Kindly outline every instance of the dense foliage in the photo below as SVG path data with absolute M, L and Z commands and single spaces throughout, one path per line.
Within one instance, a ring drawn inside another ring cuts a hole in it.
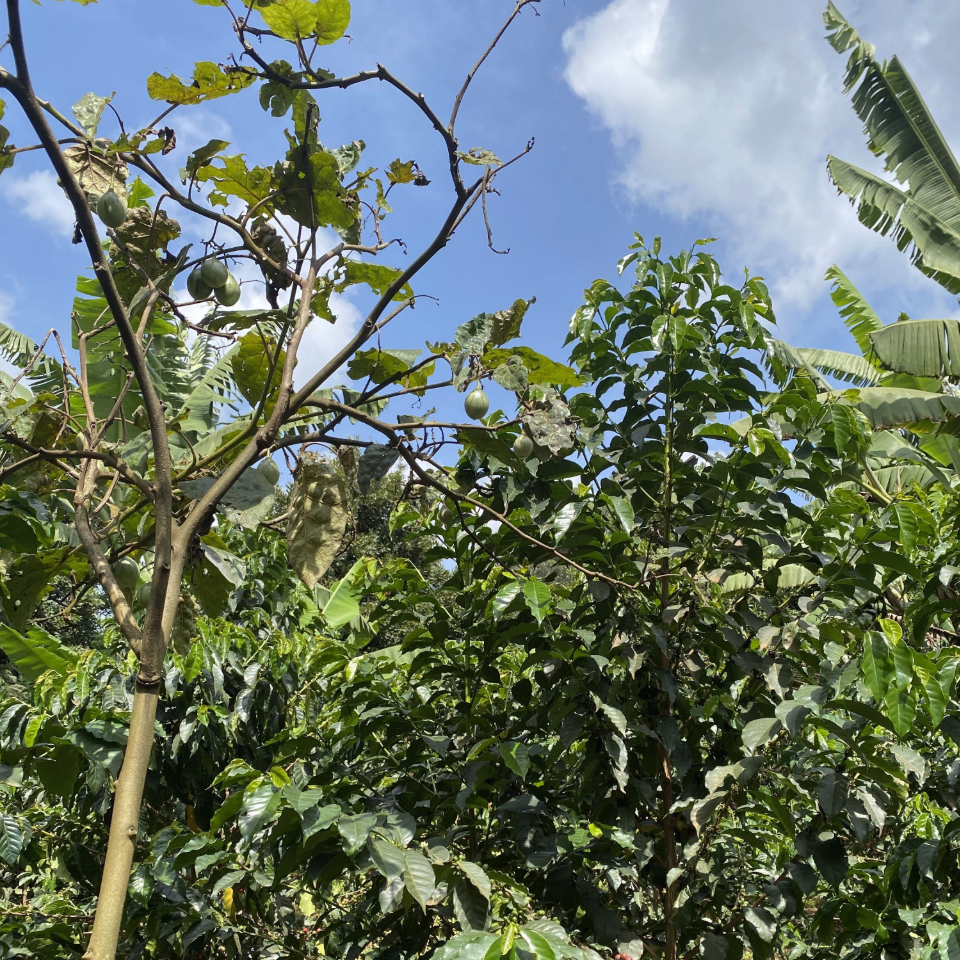
M 390 301 L 413 302 L 406 272 L 361 259 L 359 191 L 377 183 L 376 225 L 389 208 L 373 173 L 353 174 L 362 144 L 330 151 L 319 145 L 312 94 L 336 78 L 254 58 L 250 73 L 199 64 L 194 86 L 154 74 L 151 95 L 183 105 L 259 82 L 263 107 L 293 123 L 286 161 L 252 172 L 215 142 L 187 161 L 192 181 L 248 204 L 237 228 L 275 303 L 270 311 L 209 310 L 200 326 L 184 319 L 168 276 L 199 264 L 168 248 L 179 232 L 138 179 L 126 193 L 128 218 L 112 228 L 108 273 L 79 281 L 74 313 L 82 373 L 8 329 L 2 347 L 26 372 L 3 380 L 0 455 L 1 646 L 8 660 L 0 689 L 0 956 L 83 957 L 98 906 L 118 834 L 135 847 L 119 951 L 127 957 L 415 957 L 443 960 L 593 960 L 613 955 L 714 960 L 780 956 L 953 959 L 960 950 L 957 791 L 960 762 L 956 580 L 960 570 L 950 367 L 928 368 L 888 345 L 915 341 L 880 321 L 842 273 L 835 271 L 836 300 L 864 355 L 795 349 L 776 337 L 773 306 L 762 278 L 730 284 L 702 243 L 669 258 L 637 236 L 613 282 L 595 281 L 569 323 L 569 367 L 515 344 L 528 302 L 464 322 L 422 362 L 415 351 L 351 347 L 350 371 L 363 390 L 316 383 L 296 393 L 284 372 L 307 323 L 327 316 L 333 285 L 366 284 L 378 295 L 371 330 Z M 385 413 L 387 391 L 413 397 L 448 383 L 464 394 L 489 377 L 516 394 L 516 409 L 453 425 Z M 302 57 L 306 26 L 318 47 L 343 35 L 350 17 L 346 0 L 259 4 L 271 41 L 285 41 Z M 491 153 L 456 151 L 457 98 L 447 136 L 456 201 L 443 241 L 501 164 Z M 137 737 L 146 740 L 139 821 L 128 830 L 117 812 Z M 311 252 L 319 211 L 344 235 L 328 285 Z M 117 333 L 134 316 L 147 379 L 125 375 Z M 288 249 L 256 209 L 299 217 L 310 238 Z M 146 142 L 125 138 L 112 152 L 156 179 Z M 144 648 L 162 614 L 159 695 L 144 671 Z M 298 449 L 292 487 L 281 491 L 267 454 Z M 837 45 L 872 58 L 830 7 Z M 169 498 L 173 561 L 163 561 L 163 496 Z M 162 442 L 151 425 L 151 389 L 162 391 Z M 418 167 L 397 162 L 389 183 L 417 183 Z M 96 132 L 97 103 L 79 103 L 76 120 Z M 485 169 L 466 196 L 459 163 Z M 454 442 L 460 459 L 448 470 L 438 455 Z M 430 380 L 442 358 L 450 380 Z

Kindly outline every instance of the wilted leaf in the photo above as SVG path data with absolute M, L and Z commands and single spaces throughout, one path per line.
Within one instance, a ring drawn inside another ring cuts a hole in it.
M 344 535 L 348 516 L 346 491 L 342 480 L 331 467 L 321 463 L 303 462 L 291 492 L 287 533 L 289 563 L 309 589 L 321 578 L 333 561 Z

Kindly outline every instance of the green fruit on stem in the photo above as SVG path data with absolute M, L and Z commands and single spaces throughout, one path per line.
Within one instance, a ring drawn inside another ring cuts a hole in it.
M 467 414 L 471 419 L 480 420 L 485 416 L 489 408 L 489 400 L 486 394 L 480 387 L 475 387 L 466 397 L 464 403 L 464 407 Z
M 114 565 L 114 575 L 119 585 L 125 589 L 131 589 L 139 582 L 140 576 L 140 570 L 139 566 L 133 558 L 126 556 L 118 560 Z
M 522 431 L 513 442 L 513 451 L 516 456 L 525 461 L 532 457 L 534 450 L 534 445 L 532 439 Z
M 221 261 L 214 259 L 209 259 L 204 261 L 200 268 L 200 275 L 203 282 L 212 288 L 217 289 L 223 286 L 227 281 L 230 275 L 228 268 Z
M 187 281 L 187 289 L 190 296 L 195 300 L 204 300 L 210 297 L 212 289 L 202 278 L 202 268 L 197 266 L 189 275 Z
M 439 519 L 445 526 L 449 526 L 453 521 L 455 517 L 454 511 L 447 505 L 445 504 L 440 508 L 439 515 Z
M 240 284 L 232 274 L 228 274 L 226 282 L 215 291 L 215 296 L 217 300 L 221 305 L 229 307 L 235 305 L 240 298 L 241 293 Z
M 116 228 L 123 224 L 127 216 L 126 205 L 114 190 L 108 190 L 99 198 L 96 209 L 97 215 L 107 227 Z
M 78 433 L 75 437 L 75 445 L 78 450 L 82 450 L 85 449 L 86 443 L 86 439 L 84 433 Z
M 264 478 L 274 487 L 278 482 L 280 477 L 280 468 L 273 459 L 267 457 L 257 468 Z
M 144 582 L 137 591 L 135 599 L 137 604 L 142 608 L 146 608 L 149 603 L 151 592 L 151 584 L 148 582 Z

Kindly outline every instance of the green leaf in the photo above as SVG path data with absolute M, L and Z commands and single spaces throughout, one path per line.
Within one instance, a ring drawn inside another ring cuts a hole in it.
M 320 0 L 316 5 L 316 14 L 315 37 L 318 45 L 328 45 L 342 38 L 350 24 L 351 16 L 351 7 L 350 0 Z
M 372 444 L 365 448 L 359 460 L 357 470 L 357 484 L 362 495 L 369 494 L 371 483 L 384 477 L 390 471 L 400 458 L 400 450 L 396 447 L 379 444 Z
M 291 490 L 287 525 L 288 561 L 310 590 L 329 568 L 338 550 L 346 528 L 348 513 L 346 490 L 342 479 L 326 463 L 301 462 L 295 483 Z
M 453 910 L 462 930 L 467 931 L 482 931 L 488 928 L 489 922 L 489 903 L 472 884 L 465 880 L 461 880 L 454 885 L 453 898 Z
M 265 397 L 264 417 L 270 418 L 281 381 L 286 354 L 282 349 L 278 352 L 276 342 L 257 331 L 250 331 L 239 342 L 237 352 L 232 355 L 232 372 L 237 386 L 243 396 L 251 406 L 256 408 Z
M 417 902 L 426 915 L 427 909 L 427 901 L 431 898 L 436 885 L 436 877 L 432 865 L 422 854 L 412 849 L 406 849 L 405 854 L 406 863 L 403 876 L 406 889 Z
M 457 151 L 457 155 L 460 160 L 473 165 L 498 166 L 502 163 L 497 156 L 491 151 L 481 148 L 474 147 L 467 151 Z
M 357 561 L 346 575 L 334 585 L 327 600 L 322 609 L 322 614 L 328 626 L 336 630 L 353 620 L 360 614 L 359 601 L 363 594 L 363 579 L 361 575 L 367 565 L 363 558 Z
M 834 350 L 801 348 L 796 351 L 805 363 L 819 372 L 858 386 L 875 386 L 880 378 L 880 371 L 868 360 L 861 356 Z
M 814 847 L 813 858 L 817 868 L 826 881 L 836 888 L 838 888 L 846 876 L 848 869 L 848 858 L 842 841 L 838 836 L 818 844 Z
M 151 99 L 165 101 L 174 104 L 187 105 L 199 103 L 235 93 L 251 85 L 255 81 L 255 76 L 243 71 L 225 69 L 212 62 L 197 62 L 195 66 L 192 83 L 185 83 L 176 76 L 165 77 L 155 72 L 147 78 L 147 91 Z
M 19 821 L 9 813 L 0 812 L 0 859 L 11 865 L 17 861 L 23 848 L 23 833 Z
M 336 804 L 328 804 L 321 807 L 311 807 L 301 815 L 303 838 L 305 842 L 314 834 L 327 829 L 337 823 L 341 815 L 341 808 Z
M 935 677 L 928 677 L 923 683 L 926 707 L 934 728 L 938 728 L 945 714 L 947 705 L 947 698 L 942 687 Z
M 742 732 L 742 740 L 745 750 L 752 754 L 761 746 L 768 742 L 782 727 L 781 721 L 776 717 L 756 719 L 747 723 Z
M 338 293 L 350 285 L 365 284 L 379 296 L 383 296 L 404 273 L 400 269 L 386 265 L 364 261 L 349 260 L 345 262 L 343 278 L 335 285 Z M 394 301 L 402 301 L 413 297 L 414 293 L 409 283 L 403 283 L 390 298 Z
M 286 40 L 305 39 L 313 34 L 317 23 L 317 6 L 310 0 L 274 0 L 267 6 L 261 7 L 259 11 L 269 29 L 279 37 Z
M 483 313 L 457 327 L 454 337 L 456 344 L 463 348 L 464 353 L 468 355 L 481 356 L 493 332 L 493 319 L 491 315 Z M 487 365 L 488 367 L 497 366 L 506 359 L 506 354 L 501 358 Z
M 891 721 L 898 736 L 904 739 L 912 730 L 916 715 L 916 694 L 912 691 L 904 691 L 894 684 L 887 689 L 884 699 L 884 711 Z
M 887 325 L 871 334 L 870 339 L 875 353 L 885 368 L 918 376 L 933 377 L 960 377 L 960 321 L 952 319 L 924 319 L 899 322 Z
M 520 928 L 520 932 L 521 938 L 525 941 L 531 952 L 538 960 L 558 960 L 558 959 L 548 939 L 542 934 L 525 926 Z
M 195 179 L 202 168 L 207 166 L 210 162 L 220 151 L 229 146 L 229 142 L 219 139 L 210 139 L 205 146 L 199 148 L 188 156 L 185 167 L 188 179 Z
M 441 946 L 433 953 L 432 960 L 485 960 L 494 953 L 494 947 L 499 947 L 500 937 L 494 934 L 477 931 L 471 931 L 456 935 Z
M 894 744 L 890 748 L 904 771 L 905 776 L 911 773 L 915 774 L 922 785 L 926 778 L 927 766 L 922 756 L 914 749 L 904 744 Z
M 406 860 L 404 851 L 386 839 L 370 835 L 367 841 L 367 846 L 374 863 L 379 871 L 388 881 L 402 876 L 406 868 Z
M 900 690 L 904 691 L 908 689 L 912 681 L 914 669 L 914 660 L 912 651 L 906 643 L 902 641 L 892 645 L 893 660 L 897 685 Z
M 506 766 L 522 780 L 524 780 L 529 769 L 530 763 L 528 749 L 524 743 L 513 741 L 507 741 L 500 744 L 500 754 Z
M 479 892 L 486 900 L 490 900 L 492 893 L 491 883 L 489 878 L 482 868 L 478 864 L 465 860 L 460 862 L 456 865 L 466 878 Z
M 503 615 L 514 599 L 518 596 L 521 591 L 521 585 L 518 581 L 513 581 L 500 588 L 492 601 L 492 614 L 494 622 L 497 622 Z
M 863 354 L 868 355 L 872 349 L 870 334 L 883 328 L 883 323 L 866 300 L 838 266 L 834 265 L 827 270 L 825 277 L 833 286 L 831 297 L 839 312 L 842 319 L 854 337 Z
M 818 790 L 818 799 L 820 807 L 827 818 L 831 819 L 841 812 L 846 803 L 848 791 L 846 779 L 838 774 L 835 770 L 829 770 L 822 776 Z
M 242 805 L 240 809 L 239 826 L 241 835 L 249 844 L 262 828 L 273 819 L 279 809 L 282 796 L 281 792 L 271 782 L 259 786 L 251 792 L 244 795 Z
M 516 299 L 510 308 L 495 312 L 492 316 L 492 331 L 489 342 L 495 347 L 500 347 L 505 343 L 520 336 L 522 322 L 528 309 L 536 302 L 536 297 L 531 297 L 530 300 Z
M 744 911 L 744 918 L 764 942 L 771 943 L 776 934 L 777 924 L 772 914 L 763 907 L 747 907 Z
M 529 376 L 522 360 L 518 357 L 513 356 L 508 358 L 509 359 L 492 370 L 492 379 L 505 389 L 521 394 L 525 391 L 529 383 Z
M 581 385 L 583 382 L 579 375 L 570 367 L 556 362 L 527 347 L 518 346 L 506 348 L 498 348 L 487 350 L 482 356 L 483 363 L 489 370 L 505 362 L 511 357 L 517 357 L 521 359 L 528 373 L 529 383 L 548 384 L 564 389 Z
M 341 815 L 337 824 L 339 832 L 343 841 L 343 849 L 347 856 L 353 857 L 363 848 L 371 831 L 376 824 L 377 818 L 375 814 L 369 813 L 354 815 Z
M 862 667 L 865 683 L 873 696 L 876 704 L 880 706 L 884 701 L 888 688 L 895 678 L 895 674 L 888 645 L 885 639 L 876 634 L 868 634 L 864 641 Z
M 353 379 L 358 380 L 369 378 L 374 384 L 382 384 L 398 377 L 415 364 L 422 351 L 406 349 L 390 349 L 372 348 L 356 352 L 350 362 L 346 373 Z
M 635 524 L 635 512 L 629 499 L 623 497 L 605 496 L 605 498 L 609 503 L 613 509 L 625 532 L 631 533 Z
M 85 131 L 88 137 L 95 138 L 101 117 L 106 106 L 113 97 L 100 97 L 90 91 L 72 106 L 72 112 L 78 123 Z
M 543 619 L 552 612 L 552 595 L 549 585 L 539 580 L 531 579 L 524 582 L 523 589 L 524 597 L 528 608 L 536 619 L 538 623 L 542 623 Z
M 22 677 L 29 683 L 35 683 L 43 673 L 51 670 L 65 677 L 79 658 L 79 652 L 65 646 L 53 636 L 41 628 L 35 627 L 28 629 L 25 635 L 0 622 L 0 648 L 13 663 Z

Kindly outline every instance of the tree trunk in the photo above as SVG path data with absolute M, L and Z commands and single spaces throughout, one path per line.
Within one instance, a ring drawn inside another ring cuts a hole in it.
M 154 727 L 159 695 L 159 684 L 147 685 L 137 682 L 128 740 L 121 771 L 116 786 L 111 826 L 98 903 L 91 937 L 83 960 L 111 960 L 115 958 L 136 843 L 143 790 L 154 739 Z

